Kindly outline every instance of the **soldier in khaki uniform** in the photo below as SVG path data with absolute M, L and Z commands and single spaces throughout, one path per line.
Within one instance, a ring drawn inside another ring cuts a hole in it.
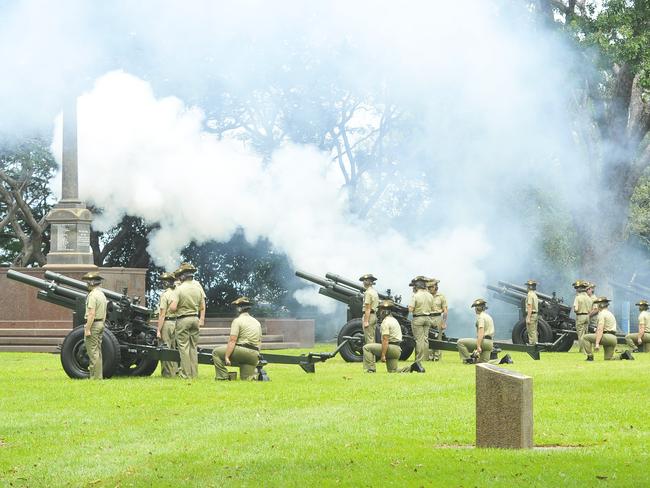
M 237 307 L 238 317 L 232 321 L 228 344 L 224 346 L 219 346 L 213 350 L 213 360 L 215 367 L 217 380 L 230 380 L 226 366 L 240 366 L 240 380 L 256 380 L 255 374 L 259 359 L 262 335 L 261 323 L 249 314 L 252 303 L 247 297 L 241 297 L 231 303 Z
M 400 324 L 392 315 L 391 310 L 395 303 L 391 300 L 384 300 L 379 305 L 379 309 L 380 331 L 382 339 L 382 344 L 375 343 L 363 345 L 363 353 L 364 371 L 369 372 L 376 372 L 375 366 L 376 358 L 379 357 L 381 361 L 386 363 L 388 373 L 393 373 L 398 371 L 398 361 L 401 355 L 401 351 L 402 333 Z
M 486 312 L 487 308 L 487 303 L 484 299 L 480 298 L 474 301 L 471 306 L 475 311 L 477 318 L 475 325 L 477 330 L 477 338 L 467 338 L 459 339 L 457 343 L 457 349 L 462 360 L 466 363 L 470 363 L 474 350 L 479 356 L 479 362 L 488 362 L 493 348 L 493 340 L 495 333 L 494 323 L 492 317 Z
M 526 284 L 528 291 L 526 301 L 526 308 L 527 312 L 526 319 L 526 325 L 528 336 L 528 344 L 535 345 L 538 341 L 538 322 L 539 300 L 536 291 L 537 282 L 533 280 L 528 280 Z
M 359 278 L 365 288 L 363 304 L 363 314 L 362 323 L 364 335 L 364 344 L 376 343 L 375 337 L 379 299 L 377 291 L 373 288 L 373 284 L 378 279 L 371 274 L 365 274 Z
M 196 268 L 188 263 L 183 263 L 174 274 L 182 283 L 174 290 L 174 298 L 168 310 L 176 315 L 176 339 L 180 357 L 180 377 L 190 379 L 198 377 L 198 356 L 197 347 L 200 327 L 204 324 L 206 308 L 205 303 L 206 295 L 201 285 L 193 279 Z
M 593 361 L 592 343 L 595 345 L 595 351 L 597 352 L 602 344 L 604 348 L 604 360 L 621 359 L 634 359 L 630 352 L 626 351 L 621 355 L 614 357 L 615 348 L 617 344 L 616 331 L 617 325 L 615 317 L 608 309 L 610 301 L 607 297 L 599 297 L 593 302 L 598 305 L 599 309 L 596 333 L 585 334 L 583 338 L 584 345 L 587 356 L 587 361 Z
M 104 294 L 99 287 L 103 279 L 98 272 L 88 272 L 82 278 L 83 281 L 87 282 L 89 291 L 86 300 L 85 315 L 86 323 L 84 329 L 85 346 L 89 359 L 89 373 L 91 379 L 103 379 L 102 339 L 105 324 L 107 305 L 107 300 Z
M 592 300 L 588 296 L 586 292 L 587 282 L 580 280 L 578 280 L 572 284 L 576 291 L 576 296 L 574 300 L 573 308 L 576 315 L 576 331 L 578 339 L 578 344 L 580 352 L 586 352 L 586 347 L 583 340 L 586 333 L 588 332 L 589 316 L 593 306 Z
M 174 298 L 175 278 L 174 274 L 166 272 L 160 275 L 160 279 L 165 289 L 160 298 L 159 307 L 159 315 L 157 327 L 157 337 L 164 343 L 166 347 L 173 349 L 177 349 L 175 332 L 176 324 L 176 315 L 169 310 L 169 308 Z M 161 375 L 164 377 L 175 377 L 178 373 L 179 366 L 177 362 L 171 361 L 161 361 Z
M 436 330 L 438 339 L 442 340 L 447 324 L 448 307 L 446 298 L 443 294 L 439 292 L 439 280 L 434 278 L 426 282 L 428 291 L 433 297 L 433 303 L 431 315 L 432 323 L 432 328 Z M 441 350 L 432 350 L 432 361 L 439 361 L 441 358 Z
M 434 301 L 433 297 L 426 288 L 426 284 L 427 278 L 423 276 L 417 276 L 414 280 L 417 291 L 413 294 L 408 307 L 409 312 L 411 312 L 413 317 L 412 322 L 412 329 L 415 341 L 415 362 L 420 363 L 428 359 L 428 353 L 429 349 L 428 338 L 429 330 L 432 324 L 431 314 L 433 307 Z
M 591 301 L 592 307 L 589 313 L 588 331 L 595 331 L 597 326 L 597 316 L 599 312 L 598 305 L 594 303 L 597 297 L 595 294 L 595 284 L 591 282 L 586 282 L 586 291 L 587 295 Z
M 628 346 L 635 351 L 648 351 L 650 347 L 650 313 L 648 310 L 648 303 L 646 300 L 642 300 L 635 305 L 639 307 L 638 326 L 638 333 L 631 333 L 626 335 L 625 339 Z

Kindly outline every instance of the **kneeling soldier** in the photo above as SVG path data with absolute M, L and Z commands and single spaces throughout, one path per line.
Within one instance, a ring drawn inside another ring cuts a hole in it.
M 401 347 L 402 335 L 400 323 L 392 316 L 392 308 L 394 304 L 392 300 L 384 300 L 379 305 L 379 318 L 381 325 L 381 330 L 382 344 L 373 343 L 364 345 L 363 352 L 364 371 L 369 372 L 376 372 L 375 365 L 376 357 L 379 357 L 381 361 L 386 363 L 387 371 L 390 373 L 397 372 L 398 361 L 401 355 Z
M 85 316 L 86 322 L 84 330 L 85 345 L 89 361 L 89 371 L 91 379 L 102 379 L 103 375 L 102 342 L 105 318 L 106 318 L 107 300 L 104 294 L 99 287 L 100 284 L 103 279 L 98 272 L 88 272 L 81 279 L 87 282 L 89 291 L 86 300 L 86 311 Z
M 457 347 L 460 356 L 464 363 L 472 363 L 472 353 L 476 352 L 479 356 L 479 362 L 488 362 L 493 348 L 493 344 L 492 340 L 495 333 L 495 329 L 493 319 L 485 310 L 487 310 L 487 303 L 483 298 L 479 298 L 472 303 L 471 307 L 474 308 L 477 316 L 476 324 L 477 334 L 477 338 L 465 338 L 457 340 Z
M 628 346 L 634 350 L 647 351 L 650 343 L 650 313 L 648 310 L 648 303 L 646 300 L 642 300 L 635 305 L 639 307 L 638 326 L 638 333 L 631 333 L 626 335 L 625 339 Z
M 231 303 L 237 307 L 238 317 L 234 319 L 231 325 L 229 340 L 227 346 L 219 346 L 213 350 L 213 360 L 215 367 L 217 380 L 229 380 L 229 375 L 226 366 L 240 366 L 240 380 L 254 380 L 257 366 L 259 362 L 259 353 L 261 344 L 262 330 L 260 322 L 248 313 L 253 303 L 246 297 L 241 297 Z
M 617 344 L 616 331 L 617 324 L 614 315 L 608 309 L 610 301 L 607 297 L 598 297 L 592 302 L 598 305 L 599 309 L 596 333 L 590 333 L 583 336 L 584 347 L 587 355 L 587 361 L 593 361 L 592 343 L 595 345 L 595 351 L 597 352 L 602 344 L 604 348 L 604 360 L 621 359 L 634 359 L 632 355 L 627 351 L 616 357 L 614 357 L 615 348 Z

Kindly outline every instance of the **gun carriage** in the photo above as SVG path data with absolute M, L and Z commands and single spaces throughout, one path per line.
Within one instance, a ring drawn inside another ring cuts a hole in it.
M 536 291 L 539 300 L 538 323 L 538 342 L 543 343 L 556 343 L 554 350 L 564 352 L 570 350 L 577 337 L 575 326 L 575 320 L 569 316 L 572 310 L 571 306 L 565 304 L 563 298 L 558 298 L 555 292 L 550 295 Z M 527 288 L 503 281 L 498 281 L 498 286 L 488 285 L 487 287 L 496 299 L 516 306 L 519 310 L 519 320 L 513 325 L 512 336 L 513 344 L 528 344 L 528 339 L 525 321 L 526 311 Z
M 107 300 L 107 313 L 102 343 L 103 374 L 106 379 L 116 375 L 149 376 L 155 371 L 160 360 L 180 362 L 179 351 L 158 344 L 156 328 L 149 324 L 154 311 L 139 304 L 139 298 L 128 297 L 126 288 L 121 294 L 114 291 L 102 288 Z M 51 271 L 46 271 L 44 275 L 49 281 L 41 279 L 9 269 L 6 277 L 39 289 L 37 297 L 47 302 L 70 309 L 73 316 L 73 329 L 65 338 L 61 346 L 61 363 L 67 375 L 72 378 L 87 378 L 89 362 L 85 347 L 84 333 L 86 297 L 89 291 L 86 283 Z M 261 354 L 258 369 L 259 379 L 269 379 L 262 367 L 270 363 L 299 365 L 305 372 L 315 373 L 315 362 L 323 362 L 337 355 L 340 350 L 348 344 L 345 340 L 335 351 L 328 353 L 312 352 L 300 355 Z M 198 363 L 213 365 L 211 348 L 198 348 Z
M 364 289 L 362 285 L 353 281 L 332 273 L 326 273 L 325 278 L 301 271 L 295 271 L 295 275 L 319 286 L 319 294 L 332 298 L 347 305 L 347 322 L 339 331 L 337 338 L 342 358 L 349 362 L 362 362 L 364 336 L 362 328 L 363 304 L 363 295 Z M 400 304 L 401 297 L 392 295 L 390 289 L 383 293 L 378 293 L 380 300 L 389 299 L 393 300 L 396 304 L 393 308 L 393 315 L 401 325 L 403 335 L 401 360 L 407 360 L 416 346 L 411 327 L 411 323 L 408 319 L 408 308 Z M 540 351 L 551 350 L 558 346 L 550 343 L 538 344 L 534 346 L 523 343 L 510 344 L 501 342 L 494 342 L 495 349 L 526 352 L 534 359 L 540 359 Z M 434 349 L 456 351 L 457 338 L 437 337 L 437 331 L 431 329 L 429 333 L 429 348 Z M 380 330 L 377 326 L 375 340 L 381 343 Z

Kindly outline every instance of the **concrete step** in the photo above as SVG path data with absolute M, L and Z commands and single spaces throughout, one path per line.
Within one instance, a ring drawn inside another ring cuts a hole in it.
M 41 346 L 29 345 L 0 345 L 0 352 L 37 352 L 54 353 L 59 351 L 58 346 L 47 346 L 39 345 Z
M 70 332 L 71 328 L 63 329 L 17 329 L 0 329 L 0 341 L 5 337 L 64 337 Z
M 5 329 L 65 329 L 70 330 L 72 327 L 72 319 L 68 320 L 50 320 L 46 321 L 32 320 L 0 320 L 0 330 Z
M 0 345 L 5 345 L 9 346 L 16 345 L 23 345 L 27 346 L 31 345 L 44 346 L 55 346 L 62 343 L 64 338 L 62 337 L 6 337 L 0 336 Z

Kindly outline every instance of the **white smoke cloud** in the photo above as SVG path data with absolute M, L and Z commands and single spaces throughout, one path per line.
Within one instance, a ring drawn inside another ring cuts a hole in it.
M 265 236 L 277 248 L 288 254 L 295 267 L 322 274 L 331 270 L 355 277 L 371 270 L 380 276 L 380 284 L 407 293 L 406 285 L 412 276 L 428 272 L 440 278 L 453 301 L 468 301 L 479 292 L 484 279 L 479 263 L 489 250 L 482 229 L 459 226 L 440 237 L 427 232 L 414 242 L 390 228 L 372 228 L 350 215 L 339 177 L 331 168 L 329 155 L 320 153 L 311 147 L 288 144 L 274 154 L 271 163 L 263 166 L 260 157 L 252 154 L 237 140 L 220 140 L 203 130 L 204 119 L 200 109 L 185 106 L 177 97 L 156 98 L 149 83 L 123 72 L 112 72 L 98 79 L 93 90 L 78 99 L 80 197 L 104 209 L 104 214 L 92 224 L 100 230 L 116 224 L 123 214 L 142 216 L 149 223 L 160 222 L 160 229 L 152 235 L 149 251 L 158 264 L 170 269 L 178 266 L 180 250 L 191 241 L 227 240 L 241 227 L 250 242 Z M 332 301 L 303 293 L 297 295 L 304 302 L 326 306 Z M 61 122 L 56 127 L 54 154 L 60 154 Z

